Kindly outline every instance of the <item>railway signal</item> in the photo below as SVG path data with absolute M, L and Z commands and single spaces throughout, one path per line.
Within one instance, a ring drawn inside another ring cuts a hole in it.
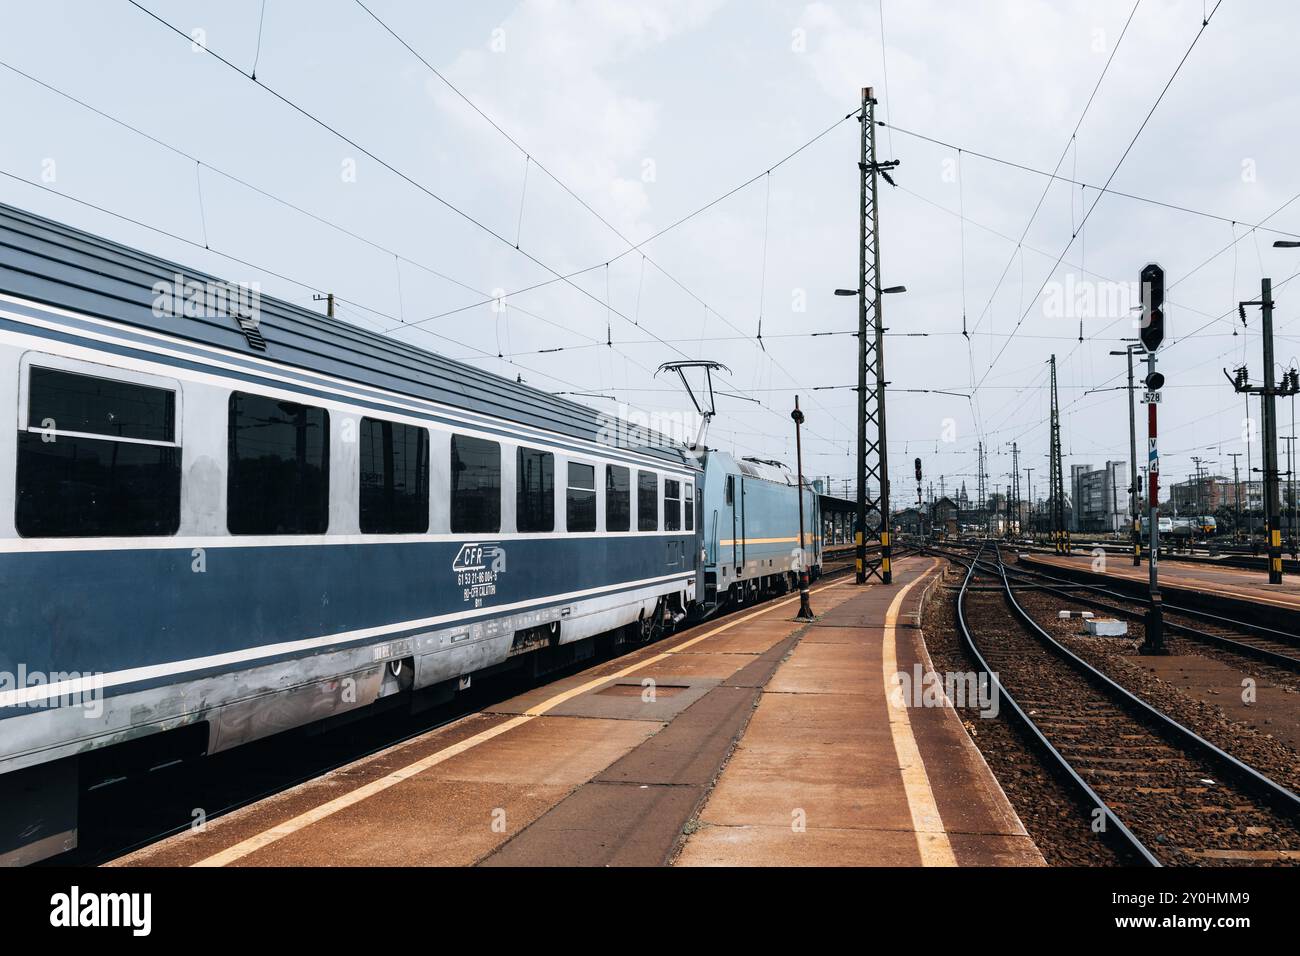
M 1158 577 L 1159 552 L 1158 503 L 1159 489 L 1159 456 L 1157 440 L 1157 411 L 1165 376 L 1156 371 L 1156 351 L 1163 341 L 1165 329 L 1164 302 L 1164 271 L 1158 264 L 1150 263 L 1141 270 L 1140 283 L 1142 300 L 1139 338 L 1146 353 L 1148 369 L 1144 382 L 1147 392 L 1143 397 L 1148 409 L 1149 552 L 1149 581 L 1150 603 L 1145 622 L 1145 639 L 1141 649 L 1142 654 L 1159 655 L 1168 653 L 1163 638 L 1163 609 Z
M 1164 334 L 1164 271 L 1158 264 L 1152 263 L 1143 268 L 1140 275 L 1142 302 L 1143 308 L 1139 336 L 1145 350 L 1149 353 L 1154 353 L 1163 342 Z
M 923 523 L 921 521 L 923 505 L 922 488 L 922 461 L 920 457 L 915 457 L 914 462 L 917 500 L 918 526 L 924 533 Z

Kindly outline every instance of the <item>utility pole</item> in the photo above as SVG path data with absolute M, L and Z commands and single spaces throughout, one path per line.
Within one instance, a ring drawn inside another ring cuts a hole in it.
M 1260 306 L 1262 315 L 1264 375 L 1264 386 L 1249 386 L 1247 366 L 1237 368 L 1235 378 L 1224 371 L 1237 392 L 1260 393 L 1264 431 L 1264 504 L 1266 515 L 1266 537 L 1268 552 L 1268 572 L 1270 584 L 1282 584 L 1279 472 L 1277 454 L 1276 397 L 1293 395 L 1300 390 L 1300 376 L 1294 367 L 1284 373 L 1281 385 L 1275 383 L 1273 332 L 1272 322 L 1274 301 L 1271 292 L 1271 278 L 1261 278 L 1261 294 L 1258 300 L 1239 303 L 1239 315 L 1245 323 L 1245 306 Z
M 1032 474 L 1035 469 L 1031 467 L 1024 468 L 1026 475 L 1026 485 L 1029 498 L 1028 518 L 1030 527 L 1031 537 L 1035 529 L 1034 506 L 1034 499 L 1032 481 Z
M 1114 463 L 1108 461 L 1107 465 L 1108 469 L 1108 483 L 1110 484 L 1112 492 L 1112 514 L 1113 518 L 1112 527 L 1112 531 L 1118 539 L 1119 527 L 1119 520 L 1117 498 L 1117 490 L 1115 478 L 1115 467 Z
M 1052 532 L 1056 554 L 1070 555 L 1069 533 L 1066 527 L 1058 397 L 1057 390 L 1056 357 L 1052 354 L 1050 360 L 1051 369 L 1050 382 L 1050 400 L 1051 404 L 1050 421 L 1051 448 L 1050 453 L 1050 495 L 1052 499 Z
M 1012 471 L 1013 487 L 1012 498 L 1013 502 L 1012 508 L 1017 535 L 1019 531 L 1020 519 L 1021 495 L 1018 456 L 1018 443 L 1012 442 Z
M 1012 501 L 1012 489 L 1014 478 L 1014 474 L 1008 474 L 1008 492 L 1004 504 L 1006 525 L 1003 534 L 1004 538 L 1010 538 L 1011 532 L 1011 525 L 1012 515 L 1011 511 Z
M 333 293 L 328 293 L 324 295 L 313 294 L 313 301 L 326 301 L 327 305 L 327 316 L 331 318 L 335 318 L 335 298 Z
M 1295 423 L 1295 393 L 1291 393 L 1291 436 L 1285 436 L 1288 443 L 1287 469 L 1290 502 L 1289 507 L 1290 513 L 1288 525 L 1288 550 L 1292 553 L 1293 559 L 1300 557 L 1300 539 L 1297 539 L 1296 528 L 1297 511 L 1296 507 L 1295 460 L 1294 456 L 1296 436 Z
M 1247 393 L 1243 396 L 1245 400 L 1247 432 L 1246 452 L 1247 462 L 1246 502 L 1247 542 L 1251 545 L 1252 553 L 1255 552 L 1253 529 L 1253 516 L 1250 511 L 1250 486 L 1252 481 L 1253 469 L 1251 446 L 1255 436 L 1255 432 L 1250 414 L 1250 394 Z
M 1286 540 L 1287 544 L 1287 550 L 1294 551 L 1295 521 L 1294 508 L 1295 494 L 1293 454 L 1296 435 L 1279 436 L 1282 441 L 1286 442 L 1287 454 L 1287 470 L 1288 500 L 1284 503 L 1286 511 L 1290 513 L 1288 517 L 1288 524 Z
M 1195 508 L 1196 512 L 1189 536 L 1189 542 L 1194 552 L 1196 525 L 1204 511 L 1203 500 L 1202 468 L 1201 464 L 1203 460 L 1200 456 L 1191 456 L 1195 471 Z
M 1133 551 L 1133 566 L 1139 566 L 1141 557 L 1140 509 L 1140 487 L 1138 473 L 1135 416 L 1135 393 L 1133 363 L 1133 353 L 1138 344 L 1130 344 L 1124 351 L 1127 361 L 1130 444 L 1130 480 L 1129 495 L 1132 531 Z M 1111 351 L 1111 355 L 1122 354 Z
M 1228 453 L 1234 460 L 1233 466 L 1235 514 L 1233 539 L 1234 543 L 1239 540 L 1241 520 L 1241 489 L 1237 459 L 1241 456 L 1241 453 Z
M 884 585 L 892 582 L 885 391 L 884 347 L 880 274 L 878 195 L 878 176 L 899 164 L 895 161 L 877 163 L 874 110 L 876 103 L 872 87 L 862 88 L 860 163 L 860 272 L 857 292 L 859 300 L 858 439 L 858 505 L 856 543 L 856 582 L 863 585 L 871 574 L 878 576 Z M 875 477 L 881 492 L 874 503 L 880 514 L 880 551 L 878 560 L 869 562 L 866 555 L 867 485 L 869 477 Z M 870 425 L 875 425 L 875 438 L 869 438 Z M 868 312 L 872 319 L 869 337 Z M 875 380 L 869 388 L 869 377 L 873 375 Z M 888 291 L 903 291 L 902 286 Z M 849 290 L 836 290 L 850 295 Z

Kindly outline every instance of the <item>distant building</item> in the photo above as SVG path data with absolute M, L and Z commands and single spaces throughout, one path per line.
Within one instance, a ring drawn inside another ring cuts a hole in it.
M 943 496 L 932 504 L 930 513 L 931 527 L 942 531 L 951 536 L 958 534 L 962 510 L 958 503 L 949 497 Z
M 1236 509 L 1238 484 L 1228 477 L 1204 475 L 1199 480 L 1193 478 L 1170 485 L 1170 498 L 1175 515 L 1213 515 L 1221 508 Z M 1240 481 L 1240 503 L 1243 510 L 1262 510 L 1264 506 L 1263 481 Z
M 893 520 L 894 526 L 900 533 L 921 536 L 927 533 L 927 522 L 924 512 L 915 507 L 911 507 L 894 513 Z
M 1104 468 L 1095 468 L 1089 464 L 1071 466 L 1071 502 L 1073 506 L 1073 516 L 1069 527 L 1076 532 L 1109 532 L 1124 529 L 1130 525 L 1129 476 L 1127 461 L 1107 461 Z

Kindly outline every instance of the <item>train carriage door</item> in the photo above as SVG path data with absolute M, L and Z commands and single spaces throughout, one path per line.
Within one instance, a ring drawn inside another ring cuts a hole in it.
M 814 540 L 814 559 L 816 564 L 820 565 L 822 561 L 825 533 L 821 506 L 820 495 L 814 492 L 810 492 L 810 499 L 811 509 L 816 515 L 811 527 L 817 529 L 821 532 Z
M 738 570 L 742 573 L 747 559 L 746 520 L 747 516 L 746 501 L 747 490 L 743 476 L 738 476 L 739 490 L 737 497 L 737 506 L 739 513 L 739 544 L 740 548 Z
M 734 568 L 739 569 L 738 565 L 740 528 L 738 514 L 739 505 L 736 484 L 736 476 L 728 474 L 725 479 L 725 497 L 724 502 L 729 513 L 731 529 L 731 562 Z M 723 561 L 720 553 L 718 557 L 719 564 Z

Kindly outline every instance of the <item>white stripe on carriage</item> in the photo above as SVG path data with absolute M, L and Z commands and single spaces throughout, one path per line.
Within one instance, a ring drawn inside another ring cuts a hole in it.
M 655 538 L 695 538 L 696 531 L 581 532 L 535 533 L 518 532 L 472 535 L 443 533 L 429 534 L 392 534 L 328 533 L 321 535 L 228 535 L 173 537 L 158 536 L 117 538 L 0 538 L 0 553 L 57 553 L 102 551 L 211 550 L 265 547 L 459 543 L 511 541 L 554 541 L 575 539 L 618 538 L 641 540 Z
M 339 378 L 311 370 L 305 370 L 253 356 L 238 356 L 242 361 L 260 367 L 255 371 L 220 357 L 231 353 L 205 342 L 180 338 L 141 327 L 130 326 L 130 333 L 195 350 L 190 352 L 154 347 L 134 339 L 72 327 L 57 322 L 0 309 L 0 316 L 25 324 L 57 331 L 66 331 L 99 341 L 141 350 L 183 361 L 206 361 L 231 373 L 258 374 L 285 383 L 287 388 L 330 388 L 345 396 L 332 399 L 342 404 L 367 400 L 388 402 L 421 412 L 437 414 L 463 424 L 466 428 L 489 427 L 533 441 L 566 443 L 592 449 L 592 454 L 608 454 L 613 450 L 619 456 L 663 470 L 679 470 L 684 467 L 628 449 L 617 448 L 538 426 L 528 426 L 482 412 L 472 412 L 432 400 L 390 390 L 377 385 Z M 121 325 L 78 312 L 45 305 L 13 296 L 0 294 L 0 302 L 8 301 L 36 311 L 66 316 L 112 330 L 118 329 Z M 9 337 L 24 338 L 14 333 L 0 332 L 0 339 Z M 177 375 L 177 369 L 167 364 L 168 374 Z M 33 335 L 43 348 L 48 340 Z M 418 349 L 398 339 L 393 342 Z M 131 361 L 118 355 L 118 360 Z
M 684 584 L 695 575 L 691 572 L 619 583 L 591 589 L 546 596 L 531 600 L 338 633 L 319 637 L 251 648 L 215 655 L 135 668 L 0 693 L 0 708 L 20 705 L 125 684 L 143 681 L 327 646 L 379 637 L 398 631 L 422 628 L 524 609 L 530 607 L 680 580 Z

